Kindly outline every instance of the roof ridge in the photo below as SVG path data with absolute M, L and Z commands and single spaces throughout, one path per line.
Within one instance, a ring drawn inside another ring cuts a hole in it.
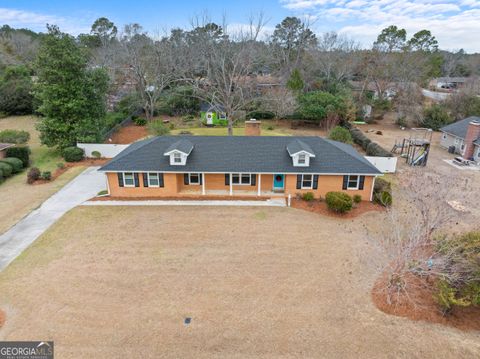
M 354 147 L 348 144 L 341 142 L 325 138 L 323 138 L 325 141 L 338 149 L 345 153 L 352 158 L 365 164 L 367 164 L 373 168 L 377 169 L 377 168 L 358 152 L 356 151 Z M 343 146 L 347 146 L 356 152 L 357 153 L 353 154 L 343 148 L 340 148 Z

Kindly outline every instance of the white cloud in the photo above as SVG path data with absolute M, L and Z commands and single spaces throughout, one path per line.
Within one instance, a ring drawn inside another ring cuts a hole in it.
M 469 52 L 480 52 L 480 1 L 476 0 L 465 0 L 461 1 L 455 0 L 279 0 L 284 7 L 293 11 L 298 15 L 310 14 L 322 20 L 322 29 L 336 30 L 340 33 L 347 34 L 358 40 L 365 46 L 371 45 L 380 31 L 387 26 L 394 24 L 407 30 L 410 36 L 422 29 L 429 29 L 439 42 L 441 48 L 448 49 L 457 49 L 462 48 Z

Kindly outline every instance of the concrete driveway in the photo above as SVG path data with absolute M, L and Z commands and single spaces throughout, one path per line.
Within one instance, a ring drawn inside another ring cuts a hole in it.
M 39 208 L 33 211 L 2 235 L 0 235 L 0 271 L 7 267 L 17 256 L 49 228 L 54 223 L 68 211 L 73 208 L 96 195 L 100 191 L 106 188 L 105 175 L 97 171 L 98 167 L 89 167 L 78 176 L 43 203 Z

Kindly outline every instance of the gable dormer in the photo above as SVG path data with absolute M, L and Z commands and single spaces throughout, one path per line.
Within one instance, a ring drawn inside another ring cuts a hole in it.
M 186 165 L 188 157 L 193 149 L 193 144 L 187 140 L 183 139 L 171 144 L 163 154 L 170 157 L 170 165 L 177 166 L 182 166 Z
M 287 145 L 287 150 L 292 159 L 293 166 L 298 167 L 309 167 L 310 163 L 310 159 L 315 157 L 313 150 L 307 144 L 302 141 L 298 140 L 294 140 Z

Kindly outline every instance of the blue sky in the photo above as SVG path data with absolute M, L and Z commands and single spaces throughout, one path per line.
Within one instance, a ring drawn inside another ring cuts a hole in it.
M 265 28 L 265 34 L 271 33 L 274 26 L 286 16 L 293 15 L 309 19 L 315 32 L 320 33 L 333 30 L 351 37 L 358 41 L 364 46 L 370 45 L 381 29 L 391 24 L 406 28 L 410 35 L 424 28 L 430 29 L 437 38 L 442 48 L 453 49 L 463 48 L 470 52 L 480 52 L 480 0 L 283 0 L 223 0 L 180 0 L 174 1 L 118 0 L 114 1 L 90 0 L 64 1 L 56 0 L 43 1 L 37 0 L 0 0 L 0 23 L 7 23 L 15 27 L 26 27 L 37 31 L 45 29 L 45 23 L 56 23 L 65 31 L 75 34 L 88 31 L 92 22 L 100 16 L 106 16 L 120 27 L 128 23 L 137 22 L 150 32 L 160 31 L 173 27 L 189 27 L 190 18 L 207 12 L 214 21 L 221 22 L 222 15 L 226 13 L 229 24 L 240 25 L 246 23 L 250 15 L 263 11 L 269 21 Z

